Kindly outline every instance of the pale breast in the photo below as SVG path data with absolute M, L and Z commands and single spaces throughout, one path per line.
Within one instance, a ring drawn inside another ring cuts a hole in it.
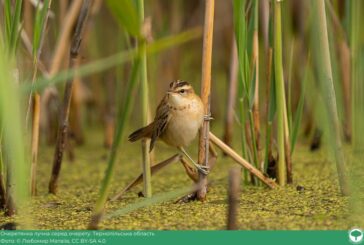
M 163 141 L 169 145 L 177 147 L 181 146 L 184 147 L 188 146 L 191 142 L 196 136 L 202 124 L 203 120 L 203 107 L 201 102 L 198 98 L 193 100 L 189 100 L 188 103 L 178 107 L 170 106 L 171 119 L 170 120 L 165 131 L 161 137 Z

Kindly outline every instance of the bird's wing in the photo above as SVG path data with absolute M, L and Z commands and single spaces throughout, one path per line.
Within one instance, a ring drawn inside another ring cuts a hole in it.
M 151 139 L 150 146 L 150 151 L 153 149 L 155 141 L 162 135 L 166 128 L 171 116 L 169 106 L 167 102 L 167 97 L 164 97 L 162 101 L 160 103 L 157 109 L 156 114 L 154 121 L 154 126 Z

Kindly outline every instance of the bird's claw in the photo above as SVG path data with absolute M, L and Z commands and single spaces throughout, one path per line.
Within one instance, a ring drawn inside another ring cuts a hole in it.
M 205 166 L 198 164 L 197 163 L 196 167 L 200 173 L 205 174 L 203 175 L 208 175 L 209 173 L 209 167 L 207 166 Z
M 211 114 L 207 114 L 209 115 L 204 115 L 204 120 L 206 121 L 210 121 L 214 119 L 215 118 L 211 117 Z

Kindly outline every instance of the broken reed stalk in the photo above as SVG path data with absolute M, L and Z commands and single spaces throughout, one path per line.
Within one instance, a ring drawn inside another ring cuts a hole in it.
M 233 160 L 246 169 L 253 175 L 255 176 L 268 186 L 271 188 L 273 188 L 277 187 L 277 184 L 271 179 L 267 177 L 260 171 L 247 161 L 244 159 L 232 149 L 217 137 L 212 133 L 210 131 L 209 136 L 210 141 L 218 147 L 225 153 L 233 159 Z
M 235 38 L 234 36 L 232 40 L 231 59 L 230 64 L 229 85 L 229 89 L 227 99 L 227 105 L 225 121 L 224 137 L 224 141 L 226 144 L 230 146 L 232 142 L 234 118 L 234 109 L 236 100 L 237 88 L 238 63 L 238 59 L 237 48 Z
M 238 211 L 240 195 L 240 189 L 241 173 L 241 169 L 237 167 L 235 167 L 229 171 L 229 176 L 228 197 L 228 207 L 227 226 L 227 230 L 237 230 L 238 228 L 238 223 L 237 219 L 238 215 Z
M 214 17 L 214 8 L 215 0 L 205 0 L 205 7 L 204 28 L 203 41 L 202 64 L 201 93 L 201 99 L 204 106 L 205 112 L 204 110 L 205 116 L 210 116 L 210 101 L 211 79 L 212 48 L 213 37 Z M 209 155 L 208 157 L 209 145 L 209 119 L 205 119 L 202 127 L 200 131 L 199 140 L 198 159 L 198 163 L 208 167 L 208 163 Z M 205 200 L 207 191 L 207 176 L 200 173 L 199 176 L 201 187 L 197 192 L 197 198 L 200 200 Z
M 140 71 L 142 103 L 142 124 L 147 126 L 150 122 L 149 113 L 149 93 L 148 89 L 147 66 L 146 43 L 146 37 L 139 42 L 141 64 Z M 142 139 L 141 143 L 142 145 L 142 158 L 143 180 L 143 192 L 144 196 L 148 198 L 152 196 L 151 171 L 151 164 L 150 148 L 150 139 Z M 144 23 L 144 0 L 138 0 L 138 11 L 140 23 Z
M 314 53 L 318 72 L 319 74 L 319 80 L 321 92 L 327 113 L 328 125 L 328 131 L 330 145 L 333 149 L 332 150 L 335 155 L 336 164 L 341 191 L 343 195 L 347 195 L 349 191 L 347 180 L 344 154 L 341 140 L 340 127 L 338 116 L 334 86 L 331 66 L 329 45 L 327 29 L 325 5 L 325 0 L 312 0 L 311 3 L 313 7 L 314 18 L 314 23 L 316 23 L 316 29 L 314 35 L 315 40 L 314 44 L 317 49 Z
M 287 180 L 286 176 L 285 153 L 285 122 L 284 118 L 285 114 L 285 98 L 284 79 L 283 75 L 282 54 L 282 37 L 281 14 L 281 0 L 275 0 L 274 3 L 274 59 L 275 79 L 275 83 L 277 111 L 277 131 L 278 145 L 279 159 L 277 168 L 278 172 L 277 176 L 278 178 L 278 183 L 282 186 L 286 185 Z
M 158 163 L 151 167 L 151 175 L 155 174 L 164 167 L 171 164 L 172 163 L 174 163 L 182 159 L 182 157 L 180 154 L 176 154 L 171 157 L 159 163 Z M 121 191 L 109 200 L 111 201 L 120 200 L 123 195 L 132 188 L 142 182 L 143 178 L 143 173 L 142 173 L 137 177 Z
M 151 167 L 151 175 L 153 175 L 160 171 L 163 168 L 169 165 L 178 161 L 180 161 L 185 169 L 186 173 L 191 179 L 193 182 L 197 184 L 199 176 L 195 168 L 190 166 L 192 165 L 191 164 L 187 162 L 187 160 L 183 158 L 183 156 L 179 154 L 176 154 L 171 157 L 161 162 L 156 164 Z M 132 188 L 142 182 L 143 177 L 143 173 L 142 173 L 137 177 L 130 183 L 121 191 L 114 196 L 114 197 L 109 200 L 111 201 L 120 200 L 123 195 Z M 210 170 L 212 169 L 216 162 L 217 157 L 217 153 L 213 147 L 213 145 L 209 144 L 210 157 L 209 162 Z
M 61 167 L 63 155 L 68 129 L 68 122 L 70 107 L 71 98 L 72 92 L 73 80 L 72 78 L 67 81 L 64 93 L 64 97 L 60 119 L 58 131 L 53 164 L 50 182 L 49 183 L 49 193 L 56 194 L 57 190 L 58 179 Z M 70 49 L 70 62 L 69 66 L 71 70 L 75 67 L 77 58 L 78 57 L 84 28 L 86 24 L 87 20 L 88 13 L 91 1 L 89 0 L 83 0 L 82 5 L 76 27 L 73 37 Z

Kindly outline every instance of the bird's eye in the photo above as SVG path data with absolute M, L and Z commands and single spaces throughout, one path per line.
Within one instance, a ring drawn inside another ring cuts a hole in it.
M 184 94 L 185 92 L 185 90 L 183 89 L 179 91 L 181 92 L 179 93 Z

